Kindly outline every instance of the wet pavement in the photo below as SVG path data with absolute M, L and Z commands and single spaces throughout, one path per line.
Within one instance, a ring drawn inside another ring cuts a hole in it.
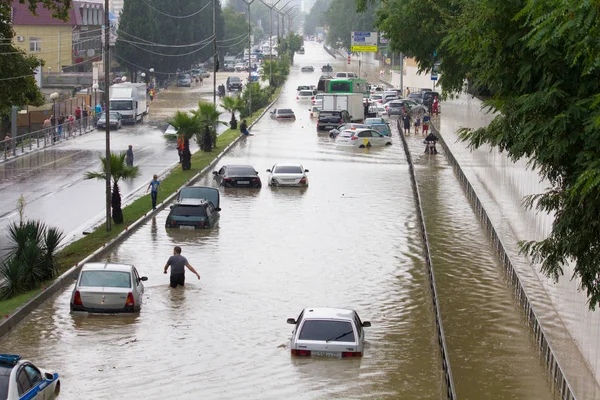
M 306 104 L 298 104 L 294 99 L 296 85 L 317 83 L 320 65 L 330 62 L 338 71 L 346 68 L 332 59 L 316 43 L 306 43 L 306 55 L 298 56 L 277 107 L 293 107 L 298 117 L 295 122 L 260 121 L 253 129 L 254 136 L 243 139 L 220 163 L 252 164 L 259 172 L 265 186 L 260 190 L 222 189 L 220 226 L 208 231 L 165 230 L 168 209 L 159 213 L 107 256 L 106 261 L 135 264 L 142 275 L 148 276 L 142 312 L 138 316 L 69 315 L 70 286 L 32 313 L 30 317 L 1 339 L 0 346 L 61 373 L 63 399 L 98 398 L 135 398 L 227 399 L 336 398 L 443 399 L 441 366 L 422 247 L 407 163 L 395 128 L 393 147 L 350 150 L 338 147 L 325 134 L 317 135 Z M 451 170 L 441 155 L 434 159 L 415 155 L 437 275 L 440 303 L 457 390 L 462 399 L 552 399 L 547 378 L 491 246 Z M 342 360 L 292 359 L 288 344 L 292 329 L 285 321 L 310 306 L 352 307 L 373 326 L 366 330 L 367 345 L 363 359 Z M 266 169 L 281 161 L 299 161 L 309 170 L 309 188 L 302 190 L 266 187 Z M 199 282 L 190 273 L 185 288 L 171 290 L 162 269 L 174 246 L 181 245 L 184 254 L 203 277 Z M 313 64 L 315 73 L 299 73 L 299 67 Z M 415 137 L 410 144 L 420 154 L 423 144 Z M 210 175 L 198 183 L 213 186 Z M 377 78 L 376 65 L 367 72 Z

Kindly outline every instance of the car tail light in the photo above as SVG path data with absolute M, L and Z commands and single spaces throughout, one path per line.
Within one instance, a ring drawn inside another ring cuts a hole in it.
M 126 304 L 124 304 L 128 307 L 133 307 L 135 304 L 134 298 L 132 292 L 129 292 L 126 299 Z
M 306 184 L 307 180 L 306 177 L 305 177 L 301 178 L 301 179 L 299 183 L 304 184 Z
M 224 178 L 224 181 L 227 182 L 233 182 L 233 179 L 231 178 Z
M 339 123 L 343 123 L 343 119 L 341 118 L 340 117 Z
M 260 183 L 260 178 L 256 177 L 251 179 L 253 180 L 252 181 L 256 183 Z
M 79 291 L 76 291 L 74 297 L 74 305 L 83 305 L 82 302 L 81 296 Z
M 313 97 L 312 95 L 311 100 L 314 101 L 315 99 L 314 95 Z
M 342 352 L 342 357 L 362 357 L 362 352 Z
M 296 100 L 299 100 L 299 96 L 298 97 L 297 95 Z
M 205 222 L 203 221 L 199 221 L 197 224 L 198 227 L 203 228 L 205 227 Z
M 173 225 L 173 226 L 177 224 L 177 221 L 172 219 L 171 221 L 170 219 L 170 224 Z
M 353 136 L 352 135 L 351 140 L 358 140 L 358 137 L 357 136 Z
M 311 351 L 307 350 L 302 350 L 292 349 L 291 352 L 292 355 L 297 356 L 309 356 L 311 355 Z

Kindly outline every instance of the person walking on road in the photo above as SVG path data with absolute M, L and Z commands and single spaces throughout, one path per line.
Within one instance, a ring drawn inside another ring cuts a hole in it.
M 409 135 L 410 133 L 410 123 L 411 119 L 409 115 L 408 114 L 404 114 L 402 117 L 403 126 L 405 135 Z
M 408 95 L 409 96 L 411 92 L 409 87 L 407 87 L 406 90 L 406 96 L 408 99 Z
M 134 157 L 133 151 L 132 149 L 132 145 L 129 145 L 126 154 L 126 163 L 128 167 L 133 167 Z
M 197 276 L 198 280 L 200 280 L 200 276 L 196 270 L 190 265 L 188 261 L 185 257 L 181 255 L 181 248 L 178 246 L 174 246 L 173 256 L 170 257 L 165 265 L 163 273 L 166 274 L 170 265 L 171 269 L 170 282 L 170 288 L 175 288 L 180 285 L 180 286 L 184 286 L 185 282 L 185 269 L 186 267 L 193 273 Z
M 158 177 L 155 173 L 155 175 L 153 175 L 153 179 L 150 183 L 147 189 L 146 194 L 151 188 L 152 208 L 154 211 L 156 208 L 157 199 L 158 191 L 160 184 L 160 180 L 159 182 Z

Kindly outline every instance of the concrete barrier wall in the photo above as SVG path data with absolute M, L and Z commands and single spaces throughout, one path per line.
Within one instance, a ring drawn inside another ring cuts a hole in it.
M 433 262 L 432 262 L 430 249 L 422 205 L 420 193 L 409 148 L 398 119 L 397 125 L 403 145 L 404 150 L 409 167 L 414 199 L 424 248 L 424 254 L 427 267 L 434 311 L 435 315 L 436 329 L 442 362 L 442 369 L 443 373 L 447 399 L 452 400 L 457 399 L 450 364 L 438 300 Z
M 165 206 L 175 199 L 180 190 L 203 176 L 212 169 L 213 169 L 220 159 L 228 153 L 237 143 L 244 138 L 241 134 L 235 140 L 219 153 L 213 161 L 190 179 L 174 193 L 157 205 L 156 209 L 149 212 L 126 228 L 112 240 L 108 242 L 101 248 L 86 257 L 77 264 L 61 275 L 49 286 L 22 306 L 17 309 L 0 323 L 0 336 L 3 336 L 44 302 L 50 299 L 63 288 L 71 284 L 78 275 L 81 268 L 85 263 L 95 261 L 99 259 L 128 237 L 138 228 L 164 209 Z M 259 116 L 249 127 L 250 129 L 265 115 L 275 102 L 279 99 L 279 94 L 263 111 Z M 176 163 L 172 166 L 174 167 L 179 164 Z
M 554 382 L 562 400 L 576 400 L 575 395 L 567 379 L 552 347 L 520 279 L 506 248 L 499 236 L 474 188 L 467 178 L 462 168 L 450 150 L 436 126 L 432 124 L 432 131 L 437 135 L 449 162 L 453 167 L 470 201 L 476 210 L 484 227 L 490 236 L 493 245 L 499 255 L 513 289 L 517 300 L 519 304 L 525 312 L 526 320 L 532 331 L 538 348 L 551 378 Z

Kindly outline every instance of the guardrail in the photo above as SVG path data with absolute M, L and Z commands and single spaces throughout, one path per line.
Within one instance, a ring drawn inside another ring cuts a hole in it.
M 323 45 L 324 50 L 335 59 L 337 58 L 335 54 L 325 45 Z
M 438 301 L 434 269 L 432 260 L 422 205 L 421 198 L 410 151 L 407 142 L 400 125 L 399 119 L 397 125 L 409 167 L 411 181 L 413 188 L 413 194 L 415 203 L 424 246 L 424 252 L 428 273 L 433 305 L 434 309 L 438 340 L 442 361 L 442 370 L 444 374 L 444 380 L 446 387 L 446 397 L 450 400 L 457 400 L 449 358 L 441 316 Z
M 443 139 L 437 127 L 431 124 L 432 128 L 444 150 L 447 158 L 457 174 L 463 187 L 467 191 L 467 196 L 474 206 L 485 228 L 488 232 L 495 248 L 499 255 L 504 267 L 507 271 L 510 282 L 513 284 L 515 293 L 517 300 L 525 313 L 526 319 L 533 332 L 536 344 L 546 364 L 550 376 L 554 381 L 561 396 L 560 400 L 576 400 L 575 395 L 550 344 L 546 334 L 540 322 L 515 268 L 510 258 L 502 241 L 499 236 L 475 190 L 456 159 Z
M 95 129 L 93 116 L 77 120 L 59 125 L 46 128 L 12 138 L 4 139 L 0 141 L 0 149 L 2 152 L 4 161 L 12 157 L 19 156 L 35 150 L 52 146 L 62 141 L 77 137 L 89 132 Z

